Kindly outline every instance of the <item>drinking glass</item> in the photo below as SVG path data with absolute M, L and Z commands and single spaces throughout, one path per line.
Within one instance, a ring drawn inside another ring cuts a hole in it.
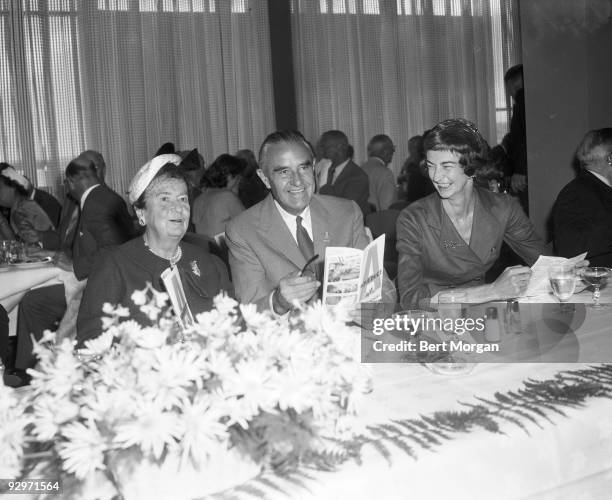
M 425 363 L 426 367 L 435 373 L 446 375 L 452 375 L 467 374 L 473 370 L 475 363 L 469 361 L 470 353 L 462 352 L 456 352 L 450 349 L 450 341 L 459 341 L 470 342 L 469 338 L 455 333 L 454 329 L 449 330 L 444 328 L 449 319 L 453 321 L 464 317 L 464 309 L 467 299 L 467 293 L 451 290 L 450 291 L 440 292 L 438 296 L 438 315 L 441 322 L 441 329 L 438 333 L 440 340 L 446 344 L 448 354 L 438 361 L 431 363 Z
M 575 290 L 576 282 L 576 276 L 575 267 L 571 265 L 556 265 L 549 268 L 548 273 L 551 287 L 554 294 L 560 302 L 566 302 L 571 298 Z
M 445 319 L 449 318 L 454 320 L 463 317 L 463 309 L 467 299 L 467 294 L 463 292 L 454 291 L 450 291 L 440 292 L 438 296 L 438 311 L 441 319 Z
M 25 262 L 26 258 L 25 249 L 24 243 L 14 240 L 10 242 L 10 262 L 12 263 L 21 262 Z
M 599 303 L 600 297 L 600 288 L 604 286 L 607 282 L 608 278 L 612 273 L 612 269 L 605 267 L 585 267 L 581 273 L 582 279 L 594 287 L 593 296 L 593 303 L 588 306 L 595 309 L 599 309 L 607 307 Z
M 10 262 L 10 240 L 0 240 L 0 265 L 7 264 L 11 263 Z

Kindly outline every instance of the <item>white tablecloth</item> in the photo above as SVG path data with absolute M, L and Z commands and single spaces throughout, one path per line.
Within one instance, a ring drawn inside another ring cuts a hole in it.
M 416 459 L 391 446 L 391 464 L 377 451 L 371 448 L 364 450 L 363 464 L 345 463 L 338 472 L 305 471 L 310 477 L 291 481 L 271 475 L 261 481 L 253 480 L 252 486 L 265 492 L 265 497 L 273 499 L 424 499 L 608 499 L 612 490 L 612 400 L 604 398 L 589 399 L 582 409 L 563 409 L 565 416 L 547 411 L 548 418 L 539 418 L 537 424 L 527 422 L 525 431 L 509 422 L 502 426 L 503 435 L 480 430 L 461 434 L 431 450 L 415 447 Z M 569 363 L 563 364 L 488 363 L 477 365 L 471 374 L 453 377 L 435 375 L 420 364 L 374 364 L 374 387 L 363 418 L 369 423 L 383 423 L 392 419 L 419 418 L 437 411 L 466 410 L 459 402 L 476 403 L 475 395 L 490 399 L 495 393 L 519 389 L 527 378 L 546 379 L 563 370 L 584 368 L 588 365 Z M 590 351 L 598 349 L 598 344 L 589 339 L 612 337 L 612 310 L 589 311 L 586 320 L 575 332 L 581 348 Z
M 0 303 L 6 310 L 9 314 L 9 323 L 10 335 L 14 335 L 16 324 L 17 306 L 25 293 L 30 290 L 37 287 L 46 286 L 59 283 L 57 279 L 58 275 L 62 272 L 60 268 L 50 265 L 36 268 L 22 269 L 15 267 L 0 272 Z

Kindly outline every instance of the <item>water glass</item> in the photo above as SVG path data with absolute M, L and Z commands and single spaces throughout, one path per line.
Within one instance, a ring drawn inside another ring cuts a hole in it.
M 463 317 L 463 309 L 467 299 L 467 294 L 464 292 L 454 291 L 448 291 L 440 292 L 438 296 L 438 311 L 441 318 L 445 319 L 449 318 L 454 320 Z
M 11 241 L 9 240 L 0 240 L 0 265 L 8 264 L 10 261 L 10 245 Z
M 14 240 L 10 242 L 10 263 L 22 262 L 26 262 L 26 256 L 25 245 L 21 242 Z
M 605 286 L 609 277 L 612 275 L 612 269 L 605 267 L 586 267 L 581 270 L 582 279 L 594 287 L 593 296 L 593 303 L 588 306 L 597 310 L 608 306 L 600 304 L 600 288 Z
M 556 265 L 549 268 L 548 273 L 551 287 L 554 294 L 560 302 L 566 302 L 571 298 L 574 292 L 576 284 L 576 273 L 574 265 Z

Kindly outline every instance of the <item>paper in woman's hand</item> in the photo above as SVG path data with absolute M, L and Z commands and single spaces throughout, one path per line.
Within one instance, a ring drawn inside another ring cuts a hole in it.
M 585 259 L 587 254 L 586 252 L 570 259 L 562 257 L 540 256 L 531 268 L 532 273 L 529 284 L 523 297 L 537 297 L 543 299 L 549 299 L 550 286 L 548 273 L 551 266 L 566 265 L 575 265 Z

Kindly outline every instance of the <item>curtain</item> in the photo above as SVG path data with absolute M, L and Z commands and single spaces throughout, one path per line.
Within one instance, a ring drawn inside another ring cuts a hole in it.
M 106 159 L 108 183 L 123 195 L 135 171 L 150 158 L 162 143 L 172 141 L 181 151 L 197 147 L 209 162 L 219 154 L 243 148 L 256 149 L 267 133 L 274 128 L 274 120 L 267 3 L 253 0 L 0 0 L 0 108 L 0 159 L 14 165 L 41 186 L 57 193 L 66 164 L 85 148 L 100 151 Z
M 339 129 L 346 133 L 354 147 L 356 162 L 365 160 L 367 143 L 374 134 L 387 133 L 397 145 L 392 167 L 396 174 L 408 154 L 407 142 L 411 136 L 420 134 L 445 118 L 463 117 L 474 121 L 491 144 L 496 144 L 507 130 L 509 104 L 504 90 L 503 77 L 505 69 L 516 62 L 520 48 L 520 35 L 513 21 L 514 0 L 292 0 L 293 49 L 296 78 L 299 128 L 313 141 L 327 129 Z

